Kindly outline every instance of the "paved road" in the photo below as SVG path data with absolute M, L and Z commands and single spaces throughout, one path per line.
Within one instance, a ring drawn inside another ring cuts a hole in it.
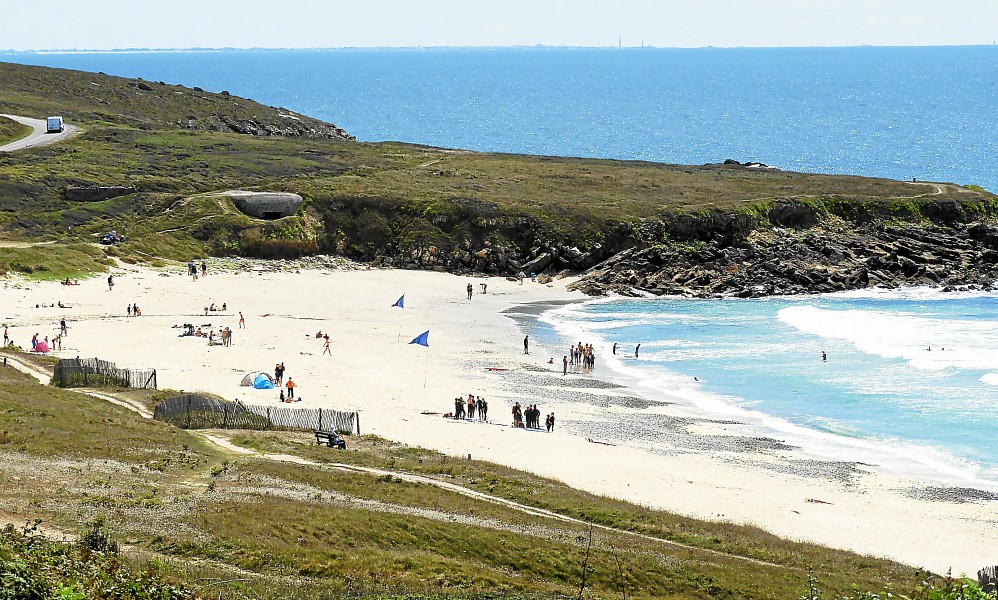
M 50 134 L 46 134 L 46 121 L 43 119 L 38 119 L 6 114 L 0 114 L 0 116 L 6 117 L 19 122 L 32 128 L 33 132 L 24 138 L 14 141 L 0 147 L 0 152 L 8 152 L 48 144 L 57 141 L 65 139 L 78 131 L 78 127 L 73 125 L 65 124 L 64 131 L 60 133 Z

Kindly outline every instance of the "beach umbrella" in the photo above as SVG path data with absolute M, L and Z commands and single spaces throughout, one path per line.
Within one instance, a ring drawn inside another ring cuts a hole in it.
M 424 363 L 424 389 L 426 386 L 426 375 L 428 367 L 428 347 L 429 349 L 428 339 L 429 329 L 412 340 L 409 344 L 415 344 L 423 346 L 427 348 L 426 353 L 426 359 Z

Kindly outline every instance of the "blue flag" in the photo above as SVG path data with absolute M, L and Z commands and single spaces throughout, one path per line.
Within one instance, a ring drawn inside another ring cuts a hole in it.
M 404 293 L 391 307 L 395 307 L 404 308 Z
M 412 340 L 409 344 L 417 344 L 428 347 L 429 346 L 428 342 L 428 338 L 429 330 L 421 334 Z

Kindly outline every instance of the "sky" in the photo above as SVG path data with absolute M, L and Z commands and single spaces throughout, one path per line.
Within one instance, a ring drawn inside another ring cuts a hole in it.
M 632 46 L 681 47 L 915 45 L 992 45 L 998 38 L 998 0 L 301 0 L 5 0 L 0 6 L 0 22 L 24 24 L 0 27 L 0 50 L 101 50 L 131 48 L 297 48 L 553 45 L 557 46 Z

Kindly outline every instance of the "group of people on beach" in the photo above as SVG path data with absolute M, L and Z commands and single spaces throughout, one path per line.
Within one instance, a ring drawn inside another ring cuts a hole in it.
M 528 406 L 524 409 L 518 401 L 512 406 L 513 428 L 540 429 L 539 421 L 541 413 L 536 404 Z M 555 421 L 555 416 L 553 412 L 546 415 L 545 425 L 547 432 L 553 432 Z
M 141 316 L 141 310 L 137 304 L 138 303 L 134 303 L 128 305 L 126 309 L 126 313 L 128 317 L 136 316 Z
M 446 415 L 455 419 L 464 419 L 473 420 L 477 417 L 479 421 L 487 422 L 488 402 L 483 398 L 472 394 L 468 394 L 467 399 L 461 396 L 456 397 L 454 401 L 454 412 Z
M 223 311 L 227 311 L 227 304 L 223 302 L 220 308 L 216 307 L 215 303 L 212 303 L 208 306 L 204 307 L 204 313 L 206 317 L 210 312 Z
M 193 259 L 188 262 L 188 275 L 192 277 L 192 280 L 196 281 L 198 278 L 198 266 Z M 207 272 L 207 265 L 205 261 L 202 261 L 200 265 L 200 272 L 201 276 L 206 276 Z

